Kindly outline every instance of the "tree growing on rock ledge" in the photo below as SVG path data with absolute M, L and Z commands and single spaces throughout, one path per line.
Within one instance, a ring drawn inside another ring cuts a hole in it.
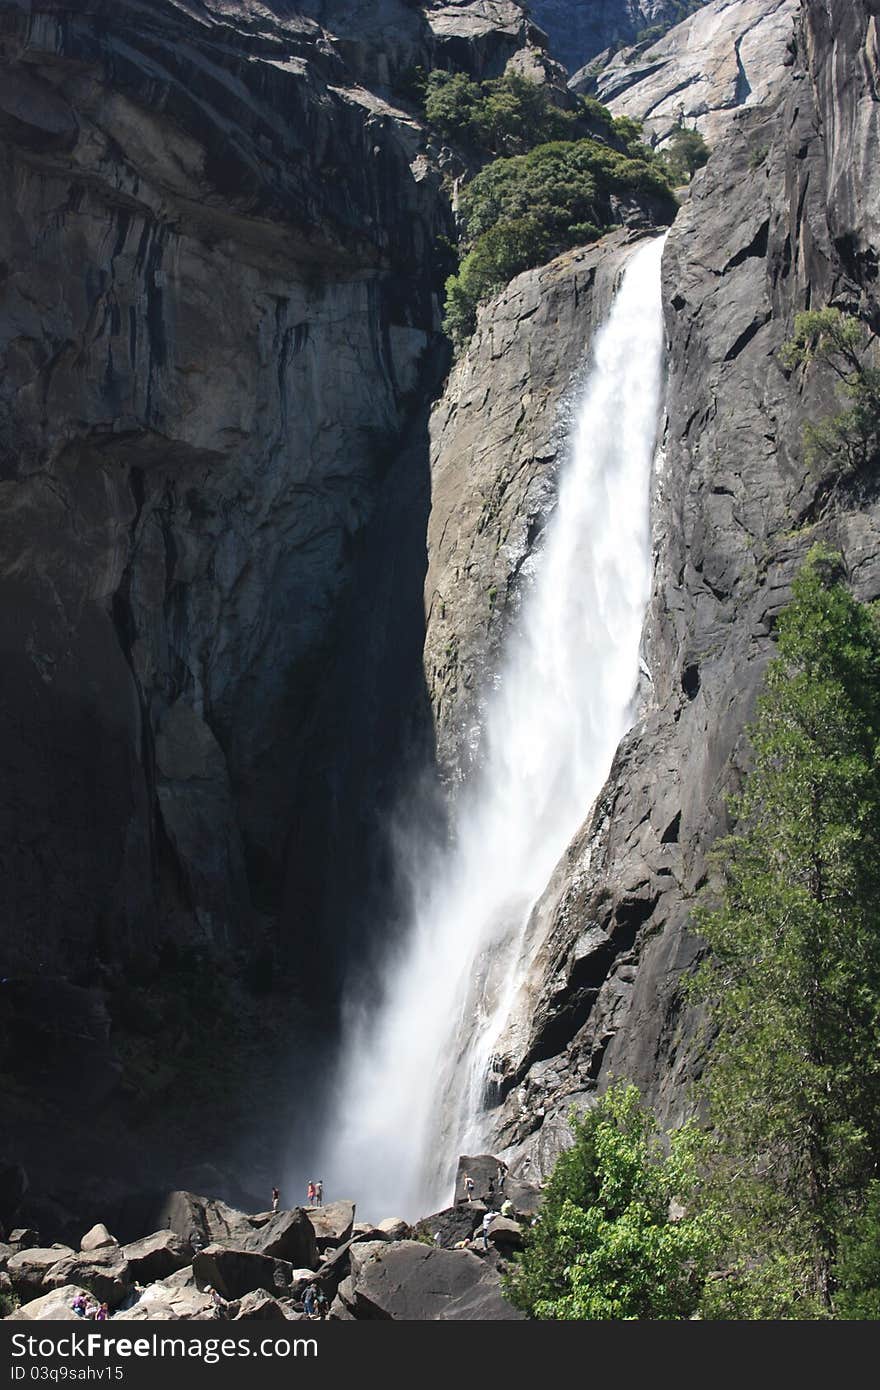
M 713 1217 L 684 1209 L 694 1201 L 698 1185 L 694 1126 L 687 1126 L 671 1135 L 666 1150 L 649 1113 L 643 1109 L 636 1086 L 618 1082 L 583 1116 L 572 1115 L 574 1145 L 560 1156 L 547 1185 L 538 1223 L 527 1232 L 525 1247 L 504 1287 L 510 1300 L 536 1318 L 565 1320 L 648 1319 L 681 1319 L 693 1316 L 699 1308 L 703 1287 L 719 1243 L 721 1229 Z
M 800 313 L 796 316 L 794 334 L 782 348 L 781 359 L 786 368 L 807 367 L 815 361 L 826 364 L 837 379 L 839 392 L 847 403 L 846 408 L 817 422 L 808 423 L 803 430 L 806 461 L 812 467 L 830 470 L 829 497 L 833 497 L 842 482 L 875 482 L 876 464 L 880 458 L 880 368 L 877 364 L 877 343 L 859 319 L 832 307 Z
M 718 907 L 698 913 L 697 926 L 712 950 L 696 981 L 696 993 L 708 1003 L 717 1033 L 711 1049 L 708 1087 L 716 1185 L 741 1234 L 729 1294 L 738 1288 L 743 1310 L 732 1315 L 779 1317 L 833 1315 L 837 1286 L 847 1307 L 865 1306 L 871 1292 L 856 1287 L 868 1268 L 880 1275 L 880 1261 L 847 1236 L 873 1201 L 875 1247 L 880 1226 L 873 1180 L 880 1174 L 880 636 L 875 608 L 856 602 L 844 583 L 841 557 L 817 545 L 793 584 L 793 600 L 778 622 L 778 657 L 770 664 L 751 733 L 754 764 L 734 808 L 737 829 L 718 849 L 721 878 Z M 837 1269 L 841 1238 L 847 1255 Z

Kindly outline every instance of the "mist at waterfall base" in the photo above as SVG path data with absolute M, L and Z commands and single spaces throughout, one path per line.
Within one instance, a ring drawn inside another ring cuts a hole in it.
M 537 553 L 526 563 L 519 614 L 507 633 L 501 665 L 485 700 L 477 766 L 455 802 L 450 840 L 427 847 L 416 832 L 399 837 L 400 868 L 409 885 L 412 920 L 384 968 L 384 993 L 351 1001 L 341 1064 L 314 1168 L 329 1194 L 355 1199 L 360 1220 L 402 1215 L 410 1221 L 451 1203 L 457 1155 L 484 1152 L 486 1075 L 535 950 L 533 908 L 604 784 L 619 742 L 631 724 L 639 671 L 640 636 L 651 580 L 649 497 L 662 379 L 661 238 L 635 249 L 627 265 L 608 318 L 595 338 L 558 484 L 558 499 Z

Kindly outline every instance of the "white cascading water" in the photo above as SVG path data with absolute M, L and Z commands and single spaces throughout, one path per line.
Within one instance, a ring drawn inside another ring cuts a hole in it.
M 378 1011 L 363 1007 L 350 1025 L 334 1112 L 327 1127 L 321 1163 L 334 1192 L 356 1198 L 361 1216 L 402 1215 L 412 1220 L 449 1202 L 456 1155 L 481 1151 L 486 1070 L 535 950 L 532 913 L 558 861 L 586 817 L 610 770 L 615 748 L 631 723 L 638 679 L 640 635 L 651 579 L 649 495 L 662 381 L 661 238 L 637 249 L 629 261 L 608 318 L 596 337 L 554 510 L 533 563 L 518 622 L 510 632 L 501 669 L 486 703 L 480 766 L 458 798 L 452 842 L 429 854 L 410 843 L 413 919 L 399 952 L 386 966 L 386 992 Z

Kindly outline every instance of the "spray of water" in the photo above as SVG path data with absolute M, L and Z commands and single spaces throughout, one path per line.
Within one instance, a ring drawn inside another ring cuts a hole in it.
M 554 510 L 493 690 L 487 700 L 480 767 L 457 800 L 453 841 L 431 855 L 410 846 L 413 919 L 399 954 L 387 964 L 386 993 L 378 1009 L 363 1008 L 349 1031 L 336 1114 L 327 1131 L 322 1167 L 333 1174 L 333 1189 L 353 1195 L 369 1216 L 425 1214 L 448 1201 L 456 1154 L 479 1151 L 486 1070 L 534 954 L 535 903 L 605 782 L 616 747 L 631 722 L 638 673 L 640 634 L 650 586 L 649 492 L 662 376 L 661 239 L 639 248 L 630 259 L 606 324 L 597 335 Z

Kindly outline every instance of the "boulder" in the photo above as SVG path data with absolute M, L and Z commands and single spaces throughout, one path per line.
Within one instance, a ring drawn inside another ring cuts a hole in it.
M 499 1215 L 490 1225 L 488 1231 L 489 1242 L 504 1254 L 522 1249 L 523 1239 L 522 1226 L 517 1222 Z
M 242 1245 L 253 1232 L 249 1216 L 217 1199 L 202 1197 L 186 1191 L 179 1190 L 168 1193 L 160 1209 L 156 1225 L 171 1230 L 184 1239 L 194 1251 L 210 1243 L 221 1243 L 227 1245 Z
M 284 1320 L 286 1315 L 283 1307 L 273 1296 L 263 1289 L 257 1289 L 247 1294 L 242 1298 L 234 1320 Z
M 47 1290 L 74 1283 L 88 1290 L 100 1302 L 106 1301 L 112 1309 L 122 1303 L 131 1289 L 132 1279 L 127 1261 L 119 1247 L 113 1246 L 91 1252 L 70 1253 L 52 1266 L 43 1279 L 43 1287 Z
M 487 1209 L 482 1202 L 467 1202 L 459 1206 L 449 1208 L 425 1218 L 417 1224 L 417 1231 L 430 1237 L 435 1244 L 450 1249 L 462 1240 L 469 1240 L 479 1225 Z
M 272 1214 L 256 1228 L 249 1222 L 247 1230 L 238 1240 L 233 1236 L 226 1240 L 214 1239 L 220 1243 L 282 1260 L 296 1266 L 313 1268 L 317 1265 L 319 1244 L 316 1239 L 315 1228 L 310 1212 L 297 1208 Z M 338 1213 L 335 1219 L 331 1218 L 327 1226 L 328 1231 L 343 1223 L 344 1213 Z M 354 1207 L 350 1204 L 351 1212 L 347 1225 L 350 1230 Z M 334 1208 L 343 1205 L 334 1203 Z
M 541 1189 L 535 1185 L 512 1178 L 508 1176 L 504 1184 L 502 1195 L 502 1200 L 508 1199 L 512 1202 L 515 1213 L 519 1217 L 530 1218 L 538 1214 L 543 1197 Z
M 191 1269 L 186 1267 L 163 1280 L 152 1284 L 141 1292 L 136 1302 L 116 1315 L 116 1320 L 206 1320 L 214 1318 L 214 1309 L 210 1295 L 201 1290 Z
M 45 1320 L 56 1321 L 65 1320 L 82 1321 L 72 1309 L 72 1303 L 75 1296 L 89 1292 L 71 1283 L 57 1288 L 26 1303 L 7 1316 L 5 1320 Z
M 323 1273 L 319 1276 L 313 1270 L 305 1268 L 291 1269 L 290 1278 L 289 1293 L 291 1297 L 296 1298 L 300 1296 L 309 1283 L 316 1281 L 323 1285 Z
M 128 1262 L 131 1278 L 143 1284 L 148 1284 L 163 1279 L 189 1263 L 191 1257 L 186 1241 L 173 1231 L 165 1230 L 126 1245 L 122 1253 Z
M 411 1236 L 411 1228 L 407 1222 L 398 1217 L 389 1217 L 379 1221 L 377 1230 L 381 1233 L 380 1238 L 392 1241 L 407 1239 Z
M 338 1296 L 332 1301 L 329 1312 L 329 1320 L 356 1320 L 355 1316 L 341 1298 Z
M 238 1299 L 255 1290 L 262 1289 L 274 1294 L 286 1295 L 289 1291 L 293 1266 L 289 1263 L 261 1254 L 212 1243 L 194 1257 L 192 1268 L 197 1280 L 216 1288 L 225 1299 Z
M 355 1204 L 347 1200 L 340 1200 L 325 1206 L 304 1209 L 304 1213 L 312 1227 L 318 1251 L 322 1252 L 331 1246 L 338 1247 L 350 1238 L 354 1222 Z
M 5 1271 L 9 1259 L 17 1252 L 13 1247 L 7 1244 L 0 1243 L 0 1271 Z
M 446 1250 L 411 1241 L 394 1243 L 356 1244 L 351 1247 L 351 1308 L 357 1319 L 428 1320 L 519 1320 L 525 1316 L 502 1298 L 498 1271 L 468 1250 Z
M 503 1199 L 500 1178 L 502 1166 L 497 1158 L 491 1155 L 461 1156 L 458 1161 L 454 1199 L 456 1204 L 467 1200 L 466 1175 L 474 1180 L 473 1200 L 486 1202 L 490 1206 L 498 1206 Z
M 20 1249 L 33 1248 L 39 1246 L 39 1236 L 36 1230 L 24 1227 L 12 1230 L 9 1235 L 8 1240 L 9 1244 Z
M 118 1246 L 118 1242 L 101 1222 L 91 1228 L 80 1240 L 80 1250 L 84 1252 L 90 1252 L 101 1249 Z
M 74 1253 L 69 1247 L 57 1248 L 27 1247 L 12 1255 L 7 1262 L 6 1269 L 14 1289 L 23 1301 L 34 1298 L 47 1291 L 44 1287 L 44 1281 L 50 1269 L 59 1263 L 65 1255 L 72 1257 Z M 73 1280 L 61 1280 L 63 1284 Z

